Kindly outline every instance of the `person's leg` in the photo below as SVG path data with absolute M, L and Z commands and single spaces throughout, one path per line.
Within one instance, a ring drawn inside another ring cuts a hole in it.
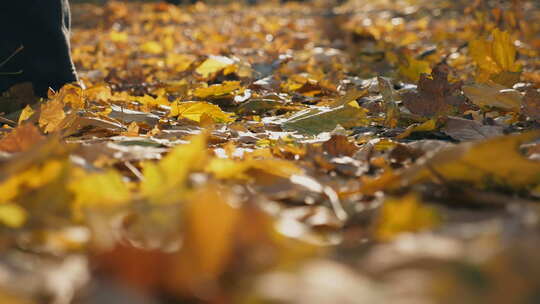
M 0 35 L 5 42 L 0 47 L 2 49 L 9 49 L 20 43 L 24 48 L 21 52 L 13 57 L 4 67 L 0 67 L 0 78 L 4 78 L 4 85 L 24 81 L 32 81 L 36 95 L 46 96 L 49 86 L 56 91 L 65 84 L 78 81 L 70 53 L 69 35 L 70 31 L 70 8 L 67 0 L 18 0 L 11 4 L 0 4 L 0 19 L 6 18 L 0 25 Z M 22 70 L 22 75 L 2 75 L 3 72 L 14 72 L 14 70 Z

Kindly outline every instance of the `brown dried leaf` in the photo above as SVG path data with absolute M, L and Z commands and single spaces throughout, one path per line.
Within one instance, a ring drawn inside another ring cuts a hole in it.
M 432 117 L 452 113 L 458 108 L 465 106 L 465 98 L 460 94 L 461 82 L 451 83 L 448 82 L 449 67 L 444 64 L 440 64 L 433 69 L 430 78 L 427 74 L 422 74 L 418 83 L 418 92 L 406 92 L 401 95 L 405 107 L 412 113 L 427 117 Z

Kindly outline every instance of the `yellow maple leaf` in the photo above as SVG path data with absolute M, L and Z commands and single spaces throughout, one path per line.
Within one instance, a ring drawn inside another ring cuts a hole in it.
M 419 197 L 414 194 L 410 194 L 402 198 L 391 198 L 386 200 L 381 208 L 375 227 L 375 235 L 379 240 L 386 241 L 392 240 L 398 235 L 405 232 L 416 232 L 433 228 L 437 226 L 440 222 L 440 217 L 434 208 L 424 206 Z
M 218 106 L 210 103 L 200 101 L 202 102 L 177 102 L 172 105 L 171 110 L 168 117 L 181 117 L 192 120 L 197 122 L 201 122 L 201 118 L 205 115 L 209 116 L 216 122 L 221 123 L 225 123 L 234 121 L 234 114 L 225 112 L 221 110 Z
M 39 126 L 44 129 L 44 133 L 50 133 L 56 131 L 65 117 L 66 117 L 65 113 L 63 109 L 64 105 L 60 100 L 55 99 L 53 100 L 41 105 L 41 113 L 39 119 Z

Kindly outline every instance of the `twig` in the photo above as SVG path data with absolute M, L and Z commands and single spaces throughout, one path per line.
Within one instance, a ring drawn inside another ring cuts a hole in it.
M 10 125 L 14 127 L 18 126 L 17 125 L 17 123 L 7 118 L 0 116 L 0 122 L 3 123 Z
M 4 61 L 0 62 L 0 67 L 2 67 L 4 65 L 16 55 L 21 52 L 24 48 L 24 47 L 25 46 L 21 45 L 6 59 Z M 20 72 L 16 72 L 18 73 L 22 72 L 21 70 Z

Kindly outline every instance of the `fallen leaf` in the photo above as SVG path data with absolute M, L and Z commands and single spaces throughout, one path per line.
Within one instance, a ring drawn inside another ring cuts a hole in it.
M 44 129 L 44 133 L 50 133 L 56 131 L 66 116 L 66 115 L 63 109 L 64 105 L 60 100 L 55 99 L 41 105 L 41 110 L 39 120 L 39 126 Z
M 199 191 L 187 205 L 185 218 L 186 222 L 186 234 L 185 245 L 190 252 L 190 262 L 196 266 L 198 276 L 205 280 L 215 280 L 221 275 L 232 257 L 234 246 L 234 234 L 236 230 L 242 228 L 237 226 L 241 215 L 241 211 L 235 197 L 223 189 L 209 187 Z
M 478 84 L 464 85 L 462 88 L 466 96 L 475 104 L 481 107 L 494 107 L 517 112 L 520 108 L 523 97 L 518 91 L 512 89 L 508 89 L 501 85 L 493 83 L 476 83 Z
M 32 123 L 28 123 L 19 126 L 12 131 L 7 135 L 0 139 L 0 151 L 12 153 L 20 152 L 25 151 L 29 149 L 37 143 L 43 140 L 44 138 L 36 127 Z
M 540 121 L 540 94 L 537 89 L 529 88 L 526 92 L 525 96 L 523 98 L 521 108 L 521 112 L 525 115 L 535 120 Z
M 363 126 L 367 125 L 369 121 L 366 114 L 368 110 L 347 104 L 333 108 L 321 107 L 314 107 L 298 112 L 292 116 L 283 123 L 283 128 L 287 130 L 293 130 L 304 134 L 315 135 L 324 132 L 329 132 L 333 130 L 339 125 L 346 128 L 356 126 Z
M 18 124 L 21 125 L 24 121 L 28 120 L 31 116 L 35 114 L 35 112 L 32 107 L 29 106 L 31 105 L 27 105 L 22 111 L 20 115 L 18 120 Z
M 69 184 L 68 188 L 74 194 L 73 209 L 74 218 L 82 218 L 85 209 L 98 209 L 102 211 L 105 209 L 114 209 L 129 202 L 131 198 L 131 194 L 127 185 L 123 180 L 122 176 L 115 171 L 111 170 L 102 173 L 83 173 L 77 174 L 76 178 Z
M 384 201 L 375 224 L 375 236 L 382 241 L 390 241 L 400 234 L 408 232 L 417 232 L 434 228 L 441 223 L 441 219 L 437 212 L 434 208 L 425 206 L 418 196 L 414 194 L 409 194 L 402 198 L 390 198 Z
M 206 143 L 207 138 L 205 134 L 201 134 L 191 138 L 190 144 L 179 145 L 171 150 L 163 159 L 156 163 L 148 162 L 143 165 L 143 180 L 140 186 L 142 194 L 153 202 L 160 203 L 174 202 L 181 198 L 177 196 L 185 190 L 185 183 L 191 170 L 201 169 L 207 158 Z
M 169 117 L 181 117 L 189 119 L 198 122 L 200 122 L 204 114 L 210 117 L 217 123 L 226 123 L 234 121 L 234 114 L 222 111 L 220 107 L 216 105 L 206 102 L 177 102 L 172 105 Z
M 421 78 L 421 74 L 427 74 L 432 73 L 429 62 L 422 60 L 418 60 L 411 56 L 406 56 L 402 58 L 404 58 L 398 67 L 398 71 L 401 75 L 414 82 L 418 82 Z
M 387 79 L 382 77 L 378 77 L 378 88 L 382 96 L 384 105 L 385 117 L 384 126 L 391 128 L 395 128 L 397 126 L 400 116 L 399 108 L 398 108 L 395 91 L 392 87 L 392 83 Z
M 339 135 L 332 135 L 332 137 L 327 141 L 323 143 L 323 147 L 324 151 L 328 153 L 329 155 L 334 157 L 345 156 L 352 156 L 357 150 L 358 152 L 358 147 L 353 143 L 348 140 L 347 136 Z
M 425 74 L 421 74 L 418 84 L 418 92 L 405 92 L 401 94 L 402 99 L 405 106 L 412 113 L 427 117 L 433 117 L 457 112 L 459 107 L 465 106 L 465 98 L 460 93 L 461 82 L 452 83 L 448 83 L 449 66 L 441 64 L 434 68 L 430 78 Z
M 224 83 L 210 86 L 206 88 L 198 88 L 194 91 L 193 96 L 204 99 L 220 97 L 224 96 L 229 95 L 241 88 L 239 81 L 225 81 Z
M 495 28 L 492 32 L 492 41 L 480 38 L 469 41 L 469 49 L 471 56 L 477 65 L 478 69 L 477 76 L 477 81 L 482 82 L 486 82 L 489 80 L 495 81 L 500 84 L 507 86 L 511 86 L 519 80 L 519 72 L 521 68 L 516 59 L 516 49 L 509 33 Z
M 520 153 L 520 145 L 539 138 L 540 132 L 532 131 L 526 133 L 500 136 L 478 142 L 464 143 L 440 150 L 433 154 L 428 155 L 414 166 L 402 172 L 400 183 L 409 185 L 424 182 L 428 180 L 438 180 L 442 182 L 466 182 L 484 188 L 494 185 L 506 186 L 515 189 L 526 189 L 540 184 L 540 162 L 529 159 Z
M 472 120 L 456 117 L 448 117 L 445 123 L 445 126 L 440 130 L 453 138 L 460 141 L 469 141 L 480 140 L 502 135 L 503 133 L 503 127 L 499 126 L 489 125 L 484 125 L 478 121 Z
M 436 129 L 437 129 L 437 121 L 434 119 L 430 119 L 420 124 L 413 124 L 408 127 L 405 131 L 397 136 L 395 137 L 398 139 L 403 139 L 409 137 L 412 133 L 417 132 L 423 132 L 432 131 Z
M 200 75 L 205 79 L 209 78 L 214 75 L 223 70 L 227 67 L 232 65 L 234 62 L 229 58 L 221 56 L 211 56 L 207 59 L 200 65 L 196 68 L 195 72 Z

